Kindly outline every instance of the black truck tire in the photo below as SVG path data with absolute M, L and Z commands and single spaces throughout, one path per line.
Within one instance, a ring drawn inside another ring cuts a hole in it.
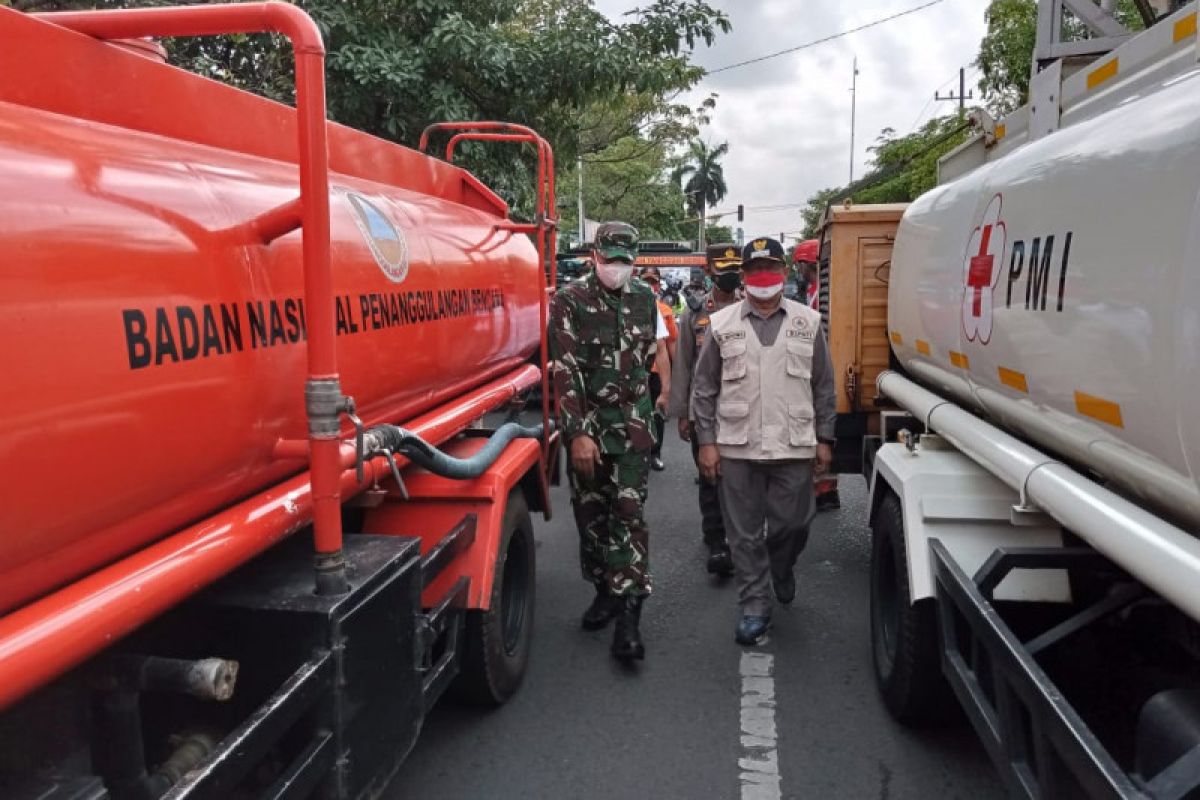
M 487 706 L 500 706 L 514 694 L 522 682 L 529 659 L 532 640 L 535 600 L 535 545 L 531 520 L 526 501 L 520 488 L 515 488 L 507 497 L 489 609 L 485 611 L 471 611 L 466 614 L 462 661 L 453 691 L 457 697 L 472 704 Z
M 907 566 L 903 517 L 899 498 L 890 491 L 878 510 L 873 525 L 871 569 L 871 625 L 873 664 L 876 682 L 885 705 L 892 716 L 904 724 L 917 725 L 945 720 L 951 697 L 948 685 L 941 671 L 935 600 L 931 598 L 912 603 Z

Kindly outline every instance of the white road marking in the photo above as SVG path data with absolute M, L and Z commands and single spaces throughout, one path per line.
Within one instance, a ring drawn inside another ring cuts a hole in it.
M 773 655 L 759 652 L 745 652 L 741 654 L 740 671 L 742 681 L 740 714 L 741 748 L 738 764 L 741 787 L 740 800 L 781 800 L 781 778 L 778 761 L 775 713 L 775 685 L 773 675 Z

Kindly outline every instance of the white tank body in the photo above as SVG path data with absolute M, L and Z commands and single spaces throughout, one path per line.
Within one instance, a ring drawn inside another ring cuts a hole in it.
M 889 280 L 889 327 L 894 352 L 910 375 L 980 410 L 1019 435 L 1092 472 L 1194 531 L 1200 530 L 1200 70 L 1194 68 L 1096 116 L 1032 142 L 920 197 L 907 211 L 898 231 Z

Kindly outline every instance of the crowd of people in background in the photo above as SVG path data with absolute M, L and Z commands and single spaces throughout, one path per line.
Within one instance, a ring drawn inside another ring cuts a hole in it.
M 645 657 L 639 619 L 652 589 L 645 510 L 650 470 L 663 470 L 662 450 L 667 418 L 674 417 L 679 436 L 690 443 L 698 472 L 701 534 L 708 553 L 704 568 L 713 575 L 735 578 L 740 610 L 734 640 L 747 647 L 763 643 L 771 625 L 773 605 L 792 603 L 796 594 L 795 565 L 817 508 L 837 508 L 836 481 L 830 488 L 835 409 L 832 366 L 818 309 L 815 243 L 798 245 L 792 259 L 805 288 L 796 301 L 784 295 L 790 271 L 782 243 L 768 237 L 756 238 L 742 248 L 729 243 L 710 245 L 706 252 L 705 284 L 673 293 L 683 312 L 663 300 L 663 278 L 654 266 L 634 276 L 639 233 L 625 222 L 600 225 L 593 246 L 591 271 L 557 292 L 551 310 L 554 381 L 560 402 L 560 427 L 567 446 L 572 505 L 579 534 L 582 572 L 596 593 L 580 620 L 584 629 L 599 630 L 615 620 L 612 655 L 626 661 Z

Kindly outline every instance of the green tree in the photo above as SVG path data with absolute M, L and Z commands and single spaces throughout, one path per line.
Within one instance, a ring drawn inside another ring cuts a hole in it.
M 682 163 L 674 171 L 672 177 L 675 182 L 682 185 L 682 190 L 687 198 L 688 208 L 701 219 L 701 226 L 706 215 L 706 210 L 720 202 L 727 195 L 727 187 L 720 161 L 729 151 L 729 144 L 726 142 L 710 148 L 703 140 L 695 139 L 691 143 Z M 700 242 L 698 246 L 703 247 L 704 242 Z
M 638 228 L 642 238 L 671 240 L 684 238 L 684 197 L 678 185 L 669 179 L 669 155 L 665 145 L 641 137 L 630 136 L 619 140 L 603 150 L 583 158 L 584 211 L 590 219 L 626 221 Z M 561 230 L 560 243 L 564 248 L 578 229 L 578 215 L 575 200 L 578 175 L 573 166 L 564 171 L 560 180 Z
M 731 242 L 735 241 L 733 229 L 727 225 L 710 224 L 706 226 L 705 232 L 706 242 Z
M 804 223 L 804 238 L 817 236 L 819 222 L 827 206 L 848 198 L 858 204 L 910 202 L 937 184 L 937 162 L 944 155 L 965 140 L 969 132 L 962 118 L 957 113 L 930 120 L 914 133 L 898 137 L 892 128 L 885 128 L 869 151 L 872 155 L 871 169 L 850 187 L 827 188 L 812 196 L 801 213 Z
M 330 118 L 367 132 L 414 146 L 424 126 L 438 120 L 502 119 L 533 126 L 551 142 L 560 165 L 574 162 L 580 142 L 580 120 L 590 107 L 635 96 L 644 100 L 635 124 L 652 124 L 672 96 L 695 85 L 704 72 L 689 61 L 691 51 L 730 29 L 728 18 L 703 0 L 650 0 L 615 23 L 593 8 L 589 0 L 296 0 L 321 26 L 327 49 L 327 93 Z M 169 41 L 173 63 L 287 103 L 292 99 L 292 55 L 279 37 L 257 35 Z M 500 144 L 473 144 L 463 148 L 461 162 L 527 214 L 531 206 L 530 155 Z M 129 0 L 10 0 L 16 8 L 30 10 L 130 5 Z M 161 5 L 174 0 L 140 0 L 137 5 Z
M 998 115 L 1008 113 L 1027 102 L 1033 55 L 1036 43 L 1037 0 L 992 0 L 985 12 L 987 31 L 980 45 L 980 51 L 974 63 L 983 73 L 978 86 L 991 112 Z M 1118 0 L 1116 19 L 1133 32 L 1141 29 L 1145 26 L 1133 0 Z M 1063 37 L 1066 41 L 1088 38 L 1087 27 L 1067 12 L 1063 21 Z
M 805 207 L 800 211 L 804 225 L 801 239 L 815 238 L 819 232 L 818 226 L 826 208 L 833 198 L 845 192 L 843 187 L 830 187 L 819 191 L 809 198 Z

